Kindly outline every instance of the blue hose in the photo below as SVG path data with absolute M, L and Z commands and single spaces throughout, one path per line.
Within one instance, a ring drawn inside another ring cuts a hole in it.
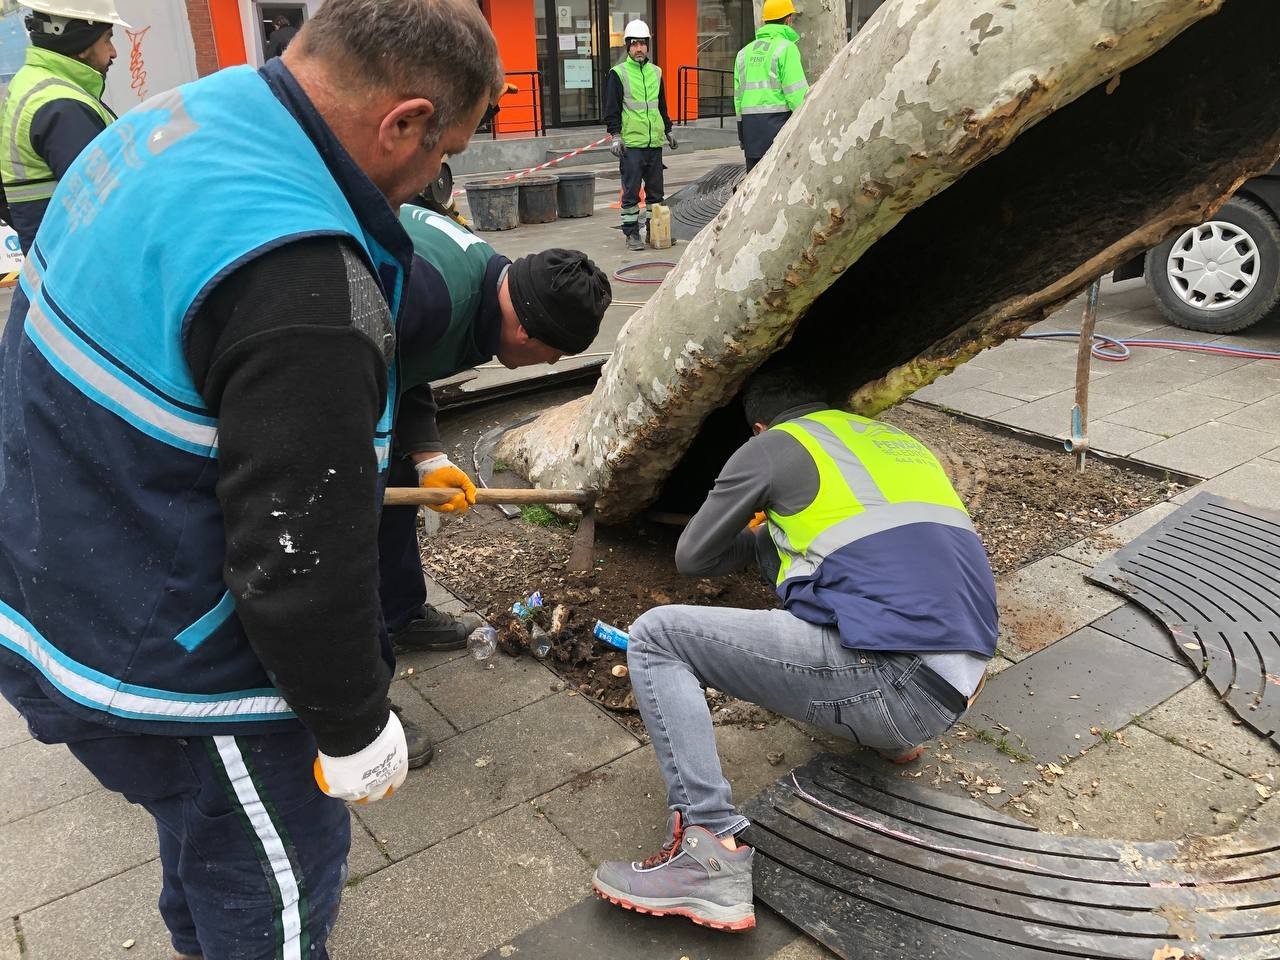
M 1135 338 L 1115 338 L 1094 332 L 1091 355 L 1102 360 L 1121 362 L 1131 357 L 1131 347 L 1154 347 L 1256 359 L 1280 360 L 1280 353 L 1276 352 L 1237 348 L 1202 342 Z M 1072 331 L 1056 331 L 1040 333 L 1021 334 L 1018 338 L 1030 340 L 1045 339 L 1079 339 L 1080 333 Z

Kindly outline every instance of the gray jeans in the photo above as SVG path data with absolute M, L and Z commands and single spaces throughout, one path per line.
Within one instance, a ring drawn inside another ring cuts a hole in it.
M 631 627 L 627 661 L 640 712 L 650 736 L 667 786 L 669 808 L 681 811 L 686 823 L 699 825 L 719 835 L 740 832 L 749 822 L 734 810 L 730 787 L 721 770 L 709 709 L 701 687 L 709 686 L 861 745 L 899 754 L 948 730 L 960 715 L 940 704 L 912 679 L 922 663 L 913 654 L 864 652 L 842 646 L 836 629 L 808 623 L 782 610 L 753 610 L 673 605 L 654 608 L 640 617 Z

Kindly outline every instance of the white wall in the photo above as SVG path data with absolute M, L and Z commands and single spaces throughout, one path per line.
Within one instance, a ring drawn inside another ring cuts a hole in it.
M 115 0 L 121 17 L 132 25 L 129 29 L 116 27 L 112 39 L 119 55 L 107 75 L 105 100 L 117 114 L 122 114 L 143 100 L 196 78 L 195 52 L 185 5 L 181 0 Z

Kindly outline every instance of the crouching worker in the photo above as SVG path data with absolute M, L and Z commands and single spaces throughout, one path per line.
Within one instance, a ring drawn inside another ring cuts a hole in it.
M 880 752 L 892 759 L 914 759 L 919 745 L 945 732 L 964 714 L 984 678 L 997 636 L 995 586 L 984 548 L 945 473 L 926 447 L 896 427 L 831 408 L 794 374 L 782 370 L 757 373 L 743 394 L 744 407 L 756 435 L 734 453 L 678 542 L 675 561 L 682 573 L 699 576 L 729 574 L 759 559 L 782 600 L 780 611 L 662 605 L 643 614 L 632 627 L 627 661 L 637 701 L 666 783 L 671 817 L 665 846 L 643 862 L 604 862 L 592 879 L 596 893 L 625 908 L 686 916 L 699 924 L 732 931 L 753 928 L 752 850 L 734 839 L 749 823 L 735 808 L 718 759 L 710 714 L 702 688 L 710 686 Z

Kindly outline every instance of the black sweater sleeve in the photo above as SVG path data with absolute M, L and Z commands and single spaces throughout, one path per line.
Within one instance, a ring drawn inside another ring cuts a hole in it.
M 409 389 L 401 396 L 395 427 L 396 446 L 399 452 L 406 454 L 430 452 L 442 452 L 444 448 L 440 436 L 437 422 L 438 406 L 429 382 Z
M 219 419 L 217 495 L 225 515 L 226 547 L 224 575 L 250 643 L 277 688 L 328 755 L 346 756 L 370 744 L 387 722 L 390 669 L 381 654 L 377 578 L 378 476 L 372 438 L 384 404 L 394 335 L 387 308 L 363 260 L 335 237 L 320 237 L 291 243 L 258 257 L 217 284 L 189 327 L 184 348 L 196 385 Z
M 622 102 L 623 94 L 621 80 L 615 71 L 610 70 L 607 74 L 605 82 L 605 96 L 604 119 L 607 132 L 613 135 L 619 134 L 621 130 Z
M 659 81 L 658 98 L 658 106 L 660 115 L 664 125 L 664 132 L 670 134 L 673 125 L 668 112 L 667 101 L 665 94 L 665 76 Z

